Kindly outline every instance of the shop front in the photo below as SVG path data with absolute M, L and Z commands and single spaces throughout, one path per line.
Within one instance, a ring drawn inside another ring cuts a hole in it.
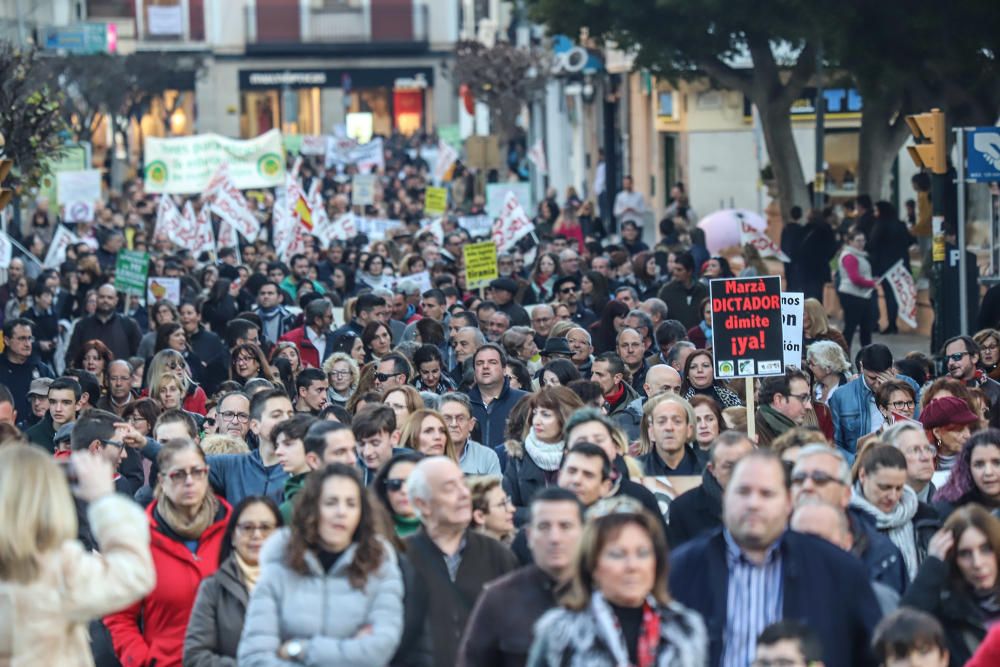
M 331 130 L 330 124 L 344 122 L 347 113 L 371 113 L 373 132 L 386 135 L 397 132 L 407 135 L 432 128 L 433 119 L 429 113 L 434 76 L 433 68 L 421 68 L 307 69 L 266 69 L 240 70 L 239 75 L 240 99 L 240 133 L 242 137 L 253 137 L 274 128 L 293 134 L 324 134 Z

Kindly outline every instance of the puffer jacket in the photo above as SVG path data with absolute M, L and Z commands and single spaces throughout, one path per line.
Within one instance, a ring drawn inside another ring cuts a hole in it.
M 67 667 L 91 667 L 94 663 L 88 641 L 88 622 L 127 606 L 152 590 L 156 578 L 149 546 L 149 529 L 141 509 L 128 499 L 112 494 L 91 503 L 88 509 L 89 524 L 102 552 L 96 553 L 87 552 L 79 541 L 71 540 L 40 557 L 41 570 L 37 579 L 28 584 L 6 581 L 0 582 L 0 664 L 16 667 L 41 665 Z
M 220 566 L 218 571 L 201 583 L 185 636 L 183 660 L 185 667 L 236 667 L 236 657 L 238 644 L 243 628 L 249 594 L 234 555 L 230 555 Z
M 239 667 L 280 667 L 290 663 L 277 657 L 277 651 L 286 640 L 297 639 L 305 644 L 301 660 L 305 665 L 337 665 L 341 667 L 374 667 L 389 664 L 400 641 L 403 628 L 403 581 L 394 550 L 387 542 L 383 542 L 385 556 L 379 568 L 370 574 L 364 587 L 356 590 L 348 581 L 346 569 L 355 556 L 356 544 L 352 543 L 328 572 L 324 570 L 317 556 L 310 552 L 305 555 L 310 574 L 302 575 L 290 569 L 284 560 L 290 536 L 289 529 L 282 529 L 268 540 L 261 552 L 262 573 L 251 596 L 238 653 Z M 361 636 L 356 635 L 364 626 L 370 626 L 371 632 Z

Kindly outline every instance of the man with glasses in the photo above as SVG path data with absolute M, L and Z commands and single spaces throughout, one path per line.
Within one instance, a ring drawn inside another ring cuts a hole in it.
M 136 473 L 128 478 L 122 476 L 119 472 L 120 465 L 127 459 L 128 451 L 119 431 L 120 418 L 113 413 L 95 408 L 89 410 L 80 416 L 73 426 L 70 438 L 71 451 L 87 450 L 92 454 L 105 460 L 112 466 L 116 490 L 130 497 L 142 486 L 143 478 L 141 466 L 137 468 Z M 81 524 L 81 532 L 85 528 Z
M 946 363 L 948 375 L 965 383 L 968 387 L 981 389 L 987 397 L 988 403 L 990 426 L 996 428 L 1000 427 L 1000 383 L 990 378 L 981 367 L 980 348 L 971 336 L 964 335 L 954 337 L 945 342 L 942 353 Z
M 587 328 L 597 320 L 595 313 L 580 303 L 581 292 L 580 277 L 573 275 L 566 275 L 556 279 L 553 286 L 553 290 L 557 301 L 566 306 L 570 313 L 571 320 L 582 327 Z
M 544 347 L 547 339 L 555 322 L 555 317 L 553 309 L 548 304 L 538 304 L 530 312 L 531 326 L 535 335 L 535 343 L 540 349 Z
M 127 360 L 117 359 L 110 364 L 107 371 L 109 387 L 109 393 L 97 400 L 97 407 L 114 413 L 120 416 L 125 408 L 134 398 L 132 391 L 131 381 L 132 369 L 131 365 Z
M 808 502 L 822 502 L 835 508 L 845 516 L 848 526 L 848 533 L 840 546 L 858 558 L 865 564 L 871 581 L 883 584 L 901 595 L 908 581 L 902 555 L 897 547 L 884 535 L 880 533 L 864 513 L 850 506 L 851 490 L 851 471 L 843 452 L 824 444 L 812 444 L 802 448 L 795 462 L 791 477 L 791 485 L 793 504 L 798 507 Z
M 928 441 L 927 433 L 919 422 L 909 421 L 901 421 L 888 428 L 881 436 L 881 442 L 894 446 L 902 452 L 907 461 L 907 484 L 915 491 L 920 502 L 928 503 L 933 499 L 936 488 L 932 481 L 935 471 L 935 460 L 938 449 Z
M 469 399 L 465 394 L 450 391 L 441 397 L 439 410 L 444 420 L 458 456 L 459 465 L 465 475 L 483 475 L 501 477 L 502 473 L 498 456 L 495 451 L 471 439 L 471 434 L 476 424 Z
M 408 360 L 400 354 L 394 352 L 386 355 L 379 362 L 374 380 L 374 387 L 384 395 L 395 388 L 408 384 L 412 371 Z
M 776 438 L 796 426 L 800 425 L 810 405 L 811 397 L 809 381 L 801 371 L 793 368 L 787 368 L 783 376 L 766 378 L 762 383 L 759 395 L 760 406 L 755 416 L 759 447 L 769 447 Z
M 17 318 L 6 321 L 3 327 L 3 336 L 5 343 L 4 353 L 0 359 L 0 383 L 6 386 L 13 396 L 18 428 L 25 429 L 33 412 L 28 395 L 31 384 L 35 379 L 55 377 L 52 370 L 38 359 L 32 357 L 34 338 L 32 321 L 22 318 Z

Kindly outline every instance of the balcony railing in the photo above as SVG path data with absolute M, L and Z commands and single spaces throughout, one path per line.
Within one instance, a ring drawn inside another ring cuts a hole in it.
M 290 46 L 296 44 L 426 44 L 428 40 L 428 9 L 427 5 L 402 2 L 397 5 L 357 7 L 342 5 L 301 9 L 297 5 L 281 7 L 258 6 L 245 8 L 247 44 L 265 46 Z

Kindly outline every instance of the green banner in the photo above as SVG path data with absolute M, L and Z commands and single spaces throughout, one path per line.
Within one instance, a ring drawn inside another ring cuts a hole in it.
M 116 265 L 114 286 L 117 290 L 129 294 L 136 294 L 144 297 L 146 292 L 146 284 L 149 267 L 149 253 L 123 249 L 118 252 Z

